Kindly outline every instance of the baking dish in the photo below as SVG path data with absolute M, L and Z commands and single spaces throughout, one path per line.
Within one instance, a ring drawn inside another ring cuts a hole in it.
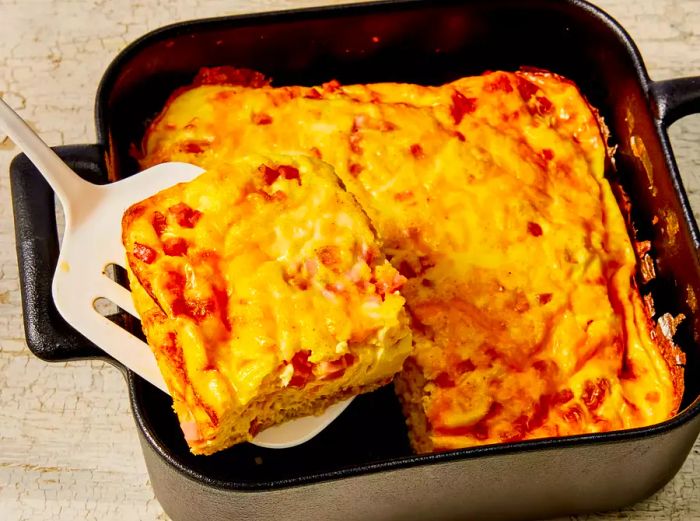
M 696 335 L 700 328 L 696 294 L 700 290 L 699 237 L 670 148 L 665 128 L 676 119 L 700 108 L 700 78 L 651 82 L 633 42 L 615 22 L 591 5 L 576 1 L 399 1 L 233 17 L 184 23 L 158 30 L 133 43 L 110 65 L 99 88 L 96 106 L 98 145 L 59 147 L 60 154 L 89 180 L 106 182 L 137 171 L 128 151 L 174 89 L 189 82 L 199 67 L 228 64 L 257 69 L 274 78 L 275 84 L 315 84 L 335 77 L 343 83 L 385 81 L 439 83 L 490 69 L 515 69 L 524 65 L 549 69 L 573 79 L 606 119 L 618 148 L 615 158 L 621 184 L 630 197 L 637 240 L 650 240 L 658 276 L 642 289 L 654 297 L 657 313 L 685 314 L 675 338 L 686 353 L 686 388 L 679 415 L 660 425 L 628 431 L 496 445 L 422 456 L 411 455 L 399 406 L 390 387 L 360 398 L 327 431 L 304 446 L 276 452 L 245 445 L 205 458 L 189 455 L 167 397 L 126 371 L 132 406 L 153 488 L 164 509 L 174 519 L 309 519 L 525 519 L 616 508 L 648 496 L 668 481 L 681 466 L 700 430 L 700 360 Z M 12 185 L 26 335 L 30 350 L 47 361 L 104 356 L 69 328 L 53 309 L 50 288 L 58 247 L 52 192 L 21 155 L 11 164 Z

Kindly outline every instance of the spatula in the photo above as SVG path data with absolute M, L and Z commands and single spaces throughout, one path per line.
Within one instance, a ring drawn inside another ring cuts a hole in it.
M 152 167 L 126 179 L 104 185 L 95 185 L 80 178 L 48 147 L 4 101 L 0 98 L 0 126 L 22 150 L 42 174 L 59 198 L 65 214 L 65 230 L 52 286 L 53 298 L 58 311 L 69 324 L 120 363 L 163 391 L 168 393 L 154 356 L 147 344 L 102 315 L 94 307 L 96 300 L 105 298 L 138 319 L 130 292 L 107 275 L 107 269 L 111 264 L 123 266 L 127 258 L 121 240 L 121 221 L 126 208 L 177 183 L 190 181 L 203 172 L 198 166 L 182 163 L 165 163 Z M 308 441 L 330 424 L 350 403 L 350 399 L 329 407 L 322 415 L 305 417 L 272 427 L 258 434 L 252 443 L 269 448 L 286 448 Z

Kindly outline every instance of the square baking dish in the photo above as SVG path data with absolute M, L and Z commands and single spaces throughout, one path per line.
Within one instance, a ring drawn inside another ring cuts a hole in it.
M 109 182 L 135 173 L 138 167 L 128 152 L 175 89 L 190 82 L 200 67 L 222 65 L 253 68 L 272 78 L 275 85 L 320 83 L 334 78 L 345 84 L 391 81 L 437 84 L 488 70 L 515 70 L 522 66 L 544 68 L 571 78 L 606 120 L 617 148 L 615 181 L 631 197 L 631 218 L 638 240 L 650 240 L 657 278 L 640 287 L 653 297 L 658 315 L 686 315 L 673 338 L 686 354 L 685 389 L 680 412 L 668 422 L 641 429 L 494 445 L 419 456 L 411 453 L 399 404 L 390 387 L 357 398 L 343 415 L 314 440 L 293 449 L 269 450 L 246 444 L 204 458 L 190 455 L 170 405 L 170 398 L 125 369 L 132 407 L 152 485 L 164 509 L 174 520 L 301 519 L 530 519 L 618 508 L 648 496 L 675 476 L 700 432 L 700 315 L 696 298 L 700 291 L 699 236 L 670 147 L 665 128 L 681 116 L 700 110 L 700 77 L 654 82 L 649 79 L 634 43 L 617 23 L 595 7 L 577 0 L 418 1 L 404 0 L 219 18 L 181 23 L 149 33 L 126 48 L 109 66 L 99 87 L 96 104 L 97 145 L 58 146 L 57 151 L 80 175 L 94 182 Z M 59 249 L 53 192 L 22 154 L 10 166 L 26 336 L 29 347 L 40 358 L 53 361 L 106 356 L 64 322 L 52 304 L 51 282 Z

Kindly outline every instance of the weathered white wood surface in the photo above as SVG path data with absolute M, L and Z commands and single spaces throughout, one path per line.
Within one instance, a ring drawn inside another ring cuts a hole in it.
M 34 358 L 24 345 L 7 171 L 11 158 L 19 151 L 0 135 L 0 520 L 167 520 L 154 497 L 145 470 L 121 375 L 108 365 L 92 362 L 51 365 Z M 83 0 L 0 0 L 0 92 L 52 145 L 94 142 L 93 102 L 97 84 L 106 66 L 127 43 L 152 29 L 175 21 L 210 16 L 330 3 L 326 0 L 186 0 Z M 599 4 L 622 23 L 639 45 L 653 79 L 700 74 L 700 0 L 597 0 Z M 700 520 L 700 441 L 676 478 L 654 497 L 622 512 L 572 518 L 598 521 L 617 519 L 662 520 Z M 700 115 L 683 120 L 671 129 L 672 141 L 696 214 L 700 216 Z

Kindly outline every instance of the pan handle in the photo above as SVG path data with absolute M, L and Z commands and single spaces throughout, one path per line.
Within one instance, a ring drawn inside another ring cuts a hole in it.
M 681 118 L 694 113 L 700 113 L 700 76 L 696 76 L 652 82 L 650 84 L 650 88 L 655 104 L 656 115 L 666 128 L 676 121 Z
M 59 361 L 97 358 L 113 361 L 105 353 L 75 330 L 61 317 L 54 304 L 51 289 L 53 276 L 59 252 L 59 243 L 55 209 L 54 193 L 43 177 L 24 154 L 19 154 L 12 162 L 10 168 L 10 183 L 12 196 L 20 287 L 26 340 L 29 348 L 37 357 L 47 361 Z M 107 182 L 103 148 L 98 145 L 71 145 L 54 148 L 55 152 L 83 179 L 99 184 Z

